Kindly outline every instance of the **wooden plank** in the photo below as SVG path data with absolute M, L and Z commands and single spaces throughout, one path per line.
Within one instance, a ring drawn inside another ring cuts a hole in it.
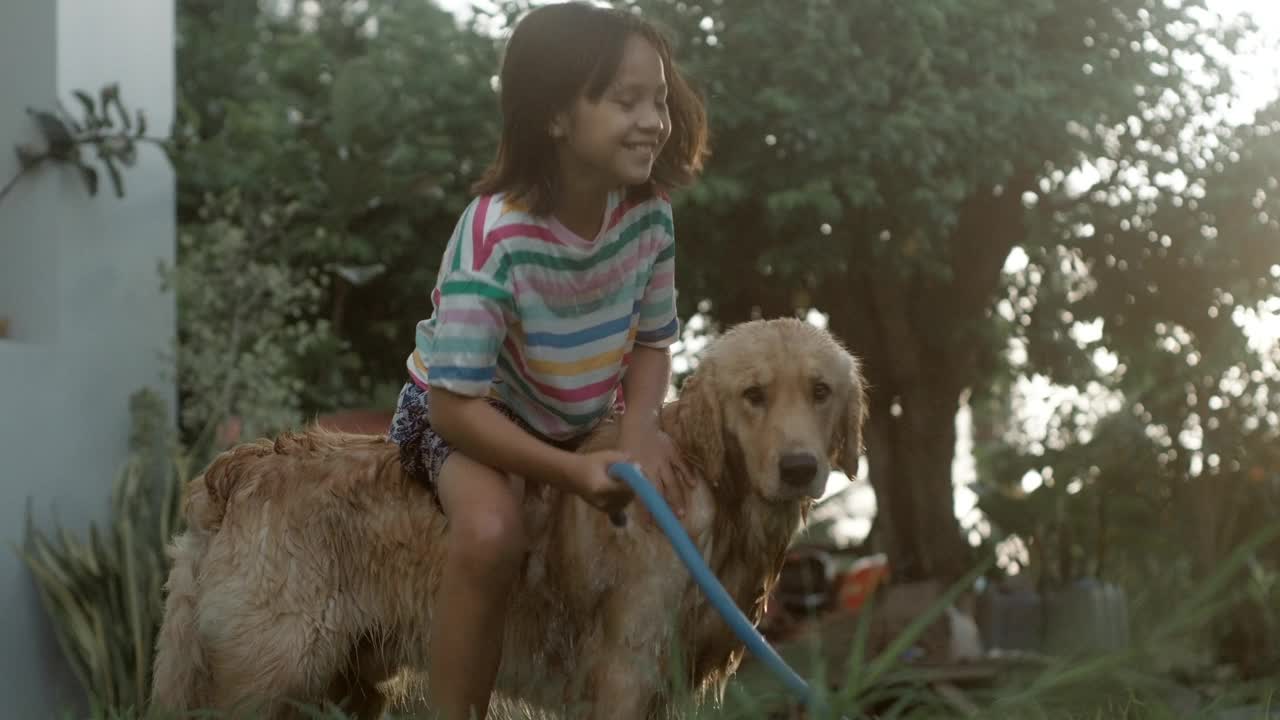
M 798 674 L 807 679 L 819 676 L 819 668 L 831 687 L 839 687 L 847 676 L 846 668 L 857 638 L 859 618 L 853 615 L 836 614 L 814 623 L 797 636 L 775 644 L 776 651 Z M 1047 662 L 1046 658 L 1030 655 L 1017 655 L 954 663 L 902 663 L 888 671 L 880 680 L 880 684 L 915 684 L 949 688 L 938 692 L 963 694 L 961 688 L 988 685 L 995 682 L 1006 671 L 1043 667 Z M 785 688 L 762 663 L 748 654 L 730 684 L 772 710 L 786 707 L 788 698 Z M 866 657 L 863 662 L 869 662 L 874 658 Z
M 956 686 L 946 682 L 931 683 L 932 689 L 950 705 L 967 717 L 977 716 L 980 712 L 980 708 L 974 703 Z

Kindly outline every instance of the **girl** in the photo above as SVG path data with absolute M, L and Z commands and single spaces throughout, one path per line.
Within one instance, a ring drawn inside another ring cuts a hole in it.
M 604 511 L 619 511 L 631 498 L 628 488 L 605 474 L 609 464 L 629 458 L 639 463 L 681 513 L 689 473 L 656 420 L 671 376 L 668 347 L 679 336 L 675 306 L 673 226 L 667 191 L 690 183 L 700 170 L 706 150 L 706 118 L 700 101 L 672 64 L 670 46 L 655 28 L 634 14 L 575 2 L 539 7 L 520 20 L 509 40 L 499 76 L 503 130 L 495 161 L 482 177 L 445 250 L 432 297 L 432 316 L 420 323 L 391 432 L 407 470 L 431 488 L 448 521 L 448 551 L 433 621 L 428 671 L 432 703 L 446 720 L 485 717 L 501 654 L 505 610 L 526 549 L 521 513 L 522 477 L 562 487 Z M 621 407 L 620 451 L 575 455 L 573 447 L 616 407 Z

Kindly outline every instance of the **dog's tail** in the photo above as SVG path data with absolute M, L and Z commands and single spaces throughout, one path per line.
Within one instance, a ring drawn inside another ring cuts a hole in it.
M 163 620 L 158 636 L 152 676 L 151 709 L 165 717 L 181 714 L 204 708 L 210 700 L 204 679 L 208 677 L 208 665 L 197 617 L 199 592 L 198 577 L 210 540 L 221 525 L 226 513 L 228 500 L 244 474 L 242 461 L 264 453 L 253 444 L 247 444 L 222 454 L 212 462 L 203 474 L 191 481 L 187 487 L 183 514 L 188 529 L 173 540 L 168 549 L 171 568 L 165 587 L 166 596 Z
M 272 454 L 272 445 L 265 440 L 241 445 L 220 454 L 199 477 L 195 478 L 188 486 L 184 509 L 184 518 L 189 528 L 209 533 L 216 531 L 225 516 L 229 499 L 246 476 L 251 475 L 250 466 L 260 458 Z
M 207 700 L 203 680 L 207 675 L 207 664 L 203 645 L 197 625 L 197 571 L 208 544 L 208 533 L 197 529 L 189 529 L 174 540 L 167 550 L 173 564 L 165 588 L 167 594 L 163 622 L 158 635 L 152 678 L 151 710 L 163 717 L 177 717 L 205 706 Z

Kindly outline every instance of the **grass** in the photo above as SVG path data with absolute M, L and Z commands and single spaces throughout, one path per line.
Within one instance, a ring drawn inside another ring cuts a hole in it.
M 1214 688 L 1197 690 L 1171 680 L 1172 659 L 1205 655 L 1206 629 L 1239 601 L 1260 548 L 1280 536 L 1280 523 L 1274 523 L 1240 546 L 1210 575 L 1173 606 L 1142 607 L 1143 628 L 1124 652 L 1053 660 L 1038 666 L 1009 670 L 991 687 L 966 693 L 967 705 L 941 693 L 926 668 L 900 663 L 901 656 L 985 566 L 960 581 L 875 656 L 868 651 L 869 612 L 849 636 L 824 647 L 817 641 L 779 649 L 790 664 L 816 688 L 834 687 L 827 698 L 834 718 L 984 718 L 1090 720 L 1098 718 L 1238 720 L 1280 717 L 1280 679 L 1251 683 L 1216 678 Z M 128 708 L 144 701 L 162 600 L 163 544 L 180 522 L 178 492 L 196 463 L 191 452 L 177 453 L 160 431 L 161 404 L 144 394 L 134 399 L 133 459 L 117 478 L 112 525 L 100 533 L 93 527 L 86 542 L 63 531 L 47 534 L 28 524 L 27 542 L 17 550 L 31 568 L 63 652 L 89 698 L 91 720 L 141 720 L 147 716 Z M 698 707 L 686 703 L 672 714 L 683 720 L 767 720 L 785 716 L 793 703 L 775 678 L 748 661 L 730 683 L 722 704 Z M 539 720 L 556 716 L 501 702 L 492 716 L 499 720 Z M 346 720 L 341 711 L 310 707 L 302 715 L 323 720 Z M 1270 627 L 1280 626 L 1280 610 L 1272 609 Z M 1271 637 L 1272 647 L 1280 647 L 1280 637 Z M 67 720 L 85 716 L 67 713 Z M 217 718 L 211 712 L 196 717 Z
M 1145 682 L 1130 686 L 1122 680 L 1108 681 L 1097 676 L 1091 682 L 1073 684 L 1069 692 L 1058 697 L 1027 698 L 1022 691 L 999 690 L 995 698 L 966 713 L 923 685 L 912 684 L 904 674 L 902 684 L 892 683 L 865 693 L 852 702 L 834 695 L 829 718 L 892 720 L 965 717 L 982 720 L 1260 720 L 1280 718 L 1280 695 L 1274 688 L 1256 700 L 1224 697 L 1192 709 L 1173 698 L 1159 698 Z M 674 712 L 672 720 L 766 720 L 798 717 L 770 702 L 753 703 L 733 693 L 722 706 L 687 707 Z M 562 716 L 498 700 L 490 715 L 494 720 L 557 720 Z M 301 707 L 302 716 L 311 720 L 349 720 L 349 716 L 334 708 Z M 128 709 L 92 714 L 93 720 L 172 720 L 147 716 Z M 429 717 L 424 713 L 389 713 L 386 720 L 412 720 Z M 1092 673 L 1112 666 L 1111 662 L 1099 659 L 1085 663 Z M 202 711 L 189 717 L 204 720 L 219 720 L 220 714 Z M 1059 675 L 1059 669 L 1046 671 L 1052 676 Z
M 1173 720 L 1249 720 L 1280 717 L 1280 680 L 1252 682 L 1226 681 L 1211 689 L 1193 689 L 1171 679 L 1169 658 L 1193 656 L 1210 622 L 1228 610 L 1239 596 L 1240 579 L 1260 548 L 1280 535 L 1279 522 L 1240 546 L 1211 576 L 1140 631 L 1135 629 L 1134 641 L 1121 652 L 1045 660 L 1008 668 L 990 687 L 967 690 L 959 700 L 942 689 L 928 667 L 902 663 L 899 659 L 955 598 L 987 567 L 982 565 L 949 589 L 926 613 L 917 618 L 875 656 L 868 651 L 871 612 L 862 612 L 851 633 L 830 637 L 826 647 L 821 638 L 779 646 L 779 653 L 815 688 L 834 688 L 825 695 L 833 718 L 892 720 L 903 718 L 958 718 L 1029 720 Z M 671 714 L 682 720 L 770 720 L 793 717 L 794 701 L 762 665 L 747 661 L 727 686 L 723 703 L 696 706 L 687 702 Z M 497 720 L 550 720 L 559 716 L 500 701 L 491 716 Z M 88 714 L 94 720 L 159 720 L 131 710 L 101 709 Z M 302 708 L 304 717 L 320 720 L 346 720 L 347 716 L 334 708 Z M 425 713 L 401 712 L 392 718 L 426 717 Z M 214 720 L 220 716 L 210 712 L 192 716 Z
M 1212 693 L 1194 691 L 1170 679 L 1160 660 L 1177 652 L 1229 604 L 1226 591 L 1259 547 L 1280 535 L 1280 524 L 1275 524 L 1241 547 L 1210 577 L 1123 651 L 1072 658 L 1050 659 L 1007 672 L 990 688 L 968 691 L 960 703 L 938 689 L 928 668 L 901 663 L 897 659 L 985 566 L 956 584 L 874 658 L 867 651 L 870 613 L 863 613 L 840 665 L 847 669 L 840 678 L 827 677 L 830 656 L 840 656 L 839 648 L 824 648 L 820 640 L 790 645 L 779 651 L 816 688 L 837 688 L 825 695 L 833 718 L 885 720 L 966 717 L 981 720 L 1245 720 L 1280 718 L 1280 680 L 1235 683 Z M 794 702 L 761 666 L 747 662 L 728 685 L 723 704 L 684 705 L 672 712 L 673 720 L 770 720 L 793 717 Z M 497 720 L 551 720 L 560 716 L 501 701 L 490 715 Z M 303 716 L 317 720 L 346 720 L 347 716 L 333 708 L 304 708 Z M 129 711 L 93 712 L 93 720 L 142 720 L 146 716 Z M 400 713 L 389 716 L 406 720 L 426 714 Z M 218 718 L 208 712 L 197 717 Z

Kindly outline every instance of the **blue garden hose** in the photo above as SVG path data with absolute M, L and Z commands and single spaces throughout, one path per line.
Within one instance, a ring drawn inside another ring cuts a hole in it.
M 820 699 L 808 684 L 783 659 L 748 620 L 712 572 L 663 498 L 634 464 L 616 463 L 609 467 L 609 474 L 616 479 L 626 482 L 649 511 L 668 538 L 677 554 L 717 611 L 757 659 L 763 662 L 788 689 L 818 717 L 825 715 Z M 615 525 L 625 525 L 626 517 L 620 511 L 610 516 Z

